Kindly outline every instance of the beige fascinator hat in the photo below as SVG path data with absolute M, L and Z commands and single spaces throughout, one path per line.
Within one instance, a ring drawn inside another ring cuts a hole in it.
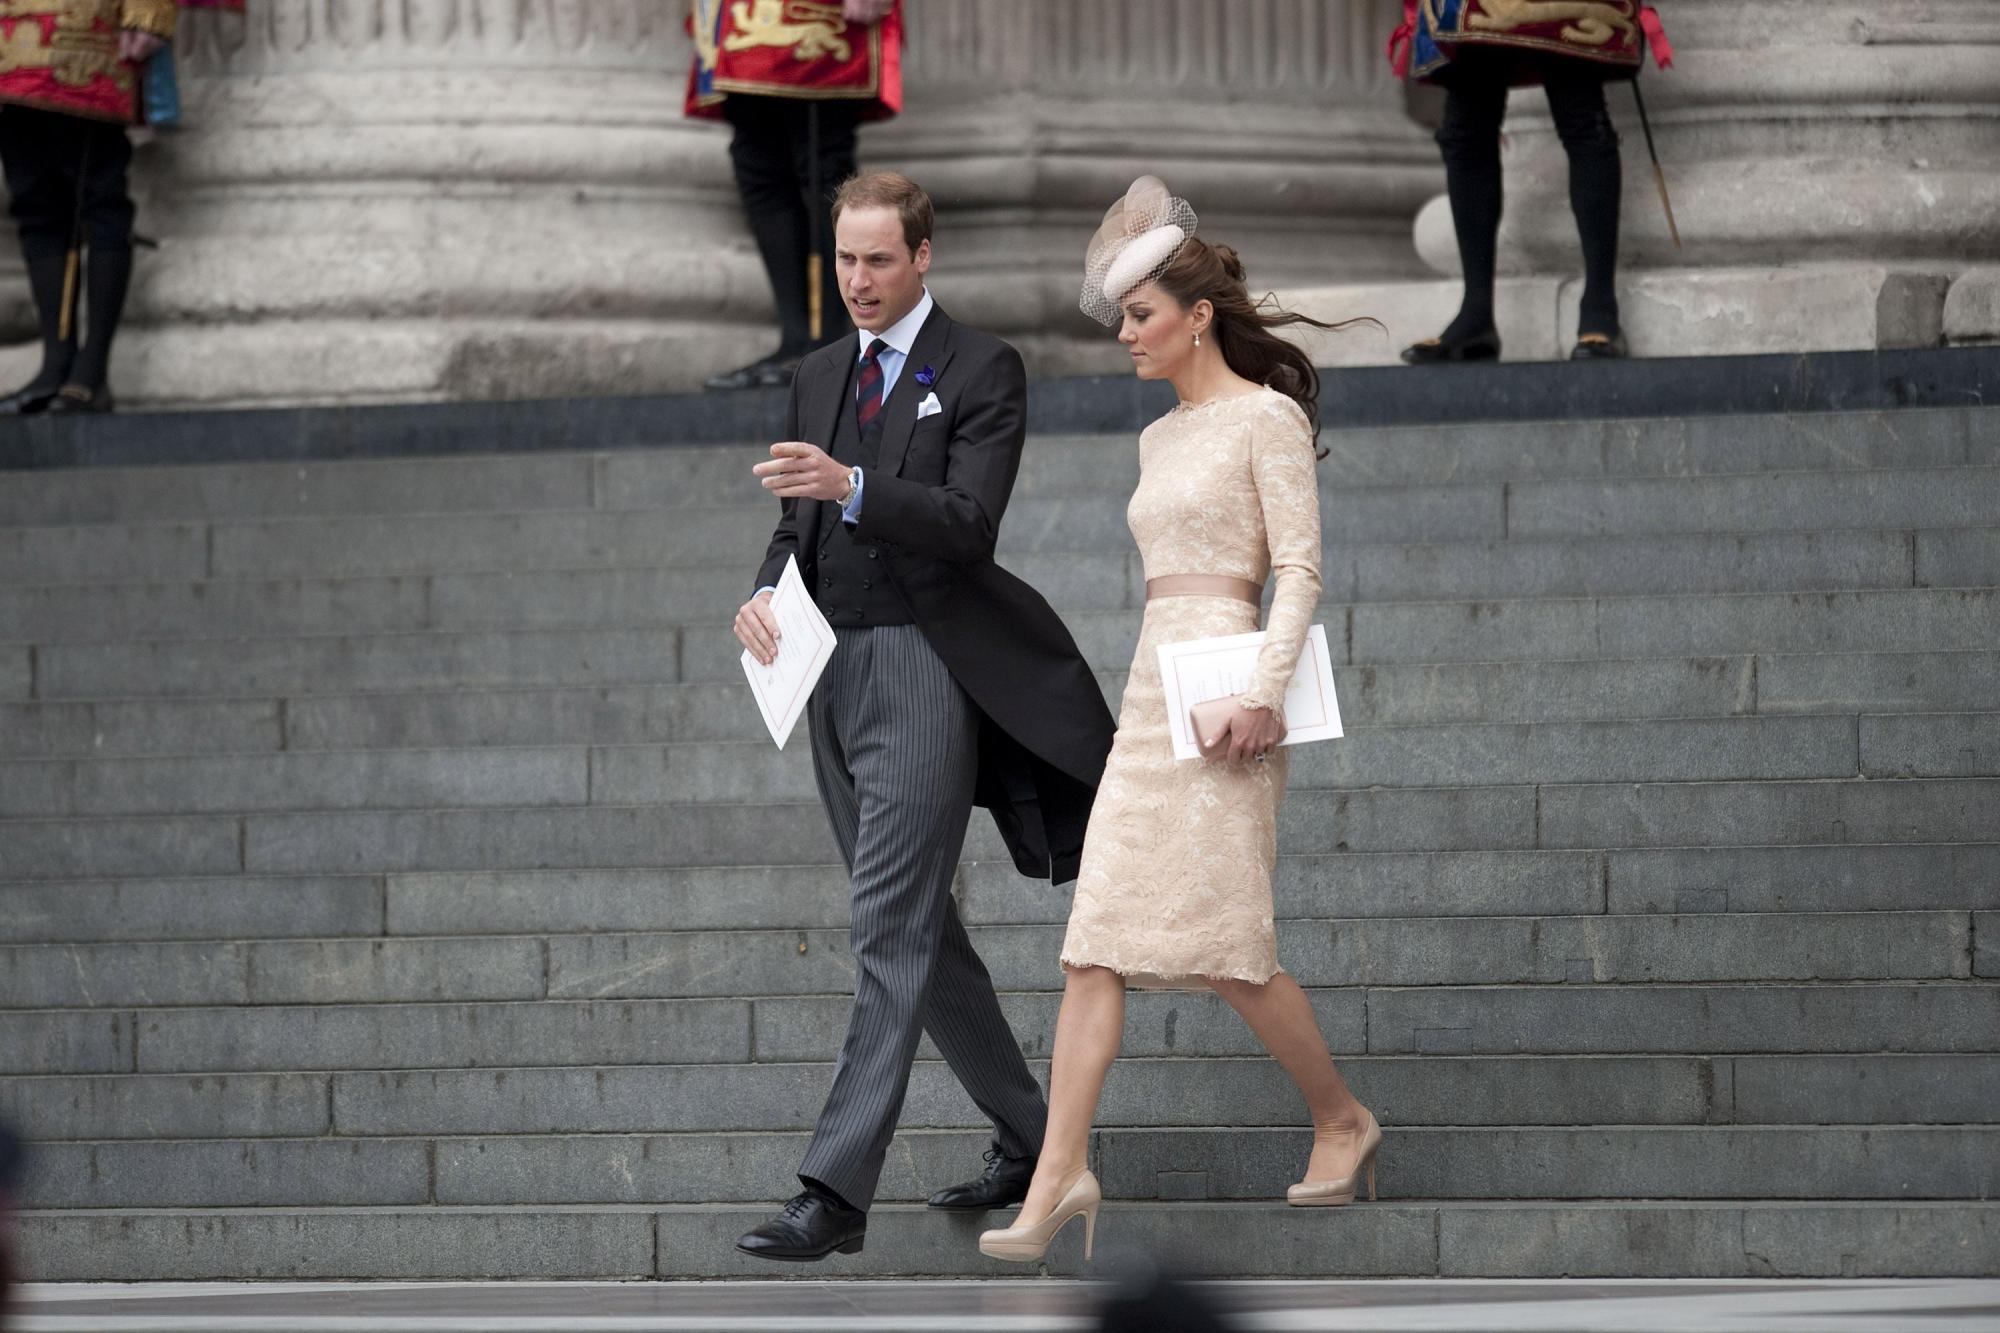
M 1122 199 L 1112 205 L 1089 245 L 1079 303 L 1083 312 L 1108 327 L 1116 327 L 1121 320 L 1120 302 L 1128 293 L 1165 273 L 1185 241 L 1196 232 L 1197 218 L 1189 203 L 1173 195 L 1159 178 L 1148 175 L 1135 180 Z

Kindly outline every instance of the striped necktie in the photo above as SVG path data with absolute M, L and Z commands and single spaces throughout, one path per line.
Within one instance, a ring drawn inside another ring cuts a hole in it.
M 882 339 L 874 339 L 862 358 L 856 383 L 856 410 L 857 422 L 862 431 L 866 432 L 879 415 L 883 406 L 883 390 L 884 376 L 878 357 L 886 345 Z

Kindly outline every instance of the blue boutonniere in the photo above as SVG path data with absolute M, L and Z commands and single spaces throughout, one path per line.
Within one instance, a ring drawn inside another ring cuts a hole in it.
M 914 379 L 919 386 L 928 389 L 933 387 L 936 379 L 936 371 L 927 363 L 922 368 L 915 372 Z

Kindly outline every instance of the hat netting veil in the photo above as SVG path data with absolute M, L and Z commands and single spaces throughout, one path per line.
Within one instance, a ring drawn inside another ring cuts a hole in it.
M 1197 216 L 1187 201 L 1173 195 L 1159 178 L 1148 175 L 1135 180 L 1124 196 L 1110 207 L 1088 247 L 1079 304 L 1084 313 L 1110 328 L 1121 321 L 1120 301 L 1134 289 L 1163 275 L 1186 240 L 1196 232 Z

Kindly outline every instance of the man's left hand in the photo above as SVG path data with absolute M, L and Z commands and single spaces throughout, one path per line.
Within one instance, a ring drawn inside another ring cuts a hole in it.
M 119 31 L 118 44 L 119 59 L 136 64 L 142 64 L 161 49 L 166 44 L 158 35 L 140 29 L 126 28 Z
M 843 0 L 843 16 L 850 22 L 866 24 L 876 22 L 885 17 L 893 7 L 894 0 Z
M 846 498 L 849 491 L 849 469 L 813 444 L 793 441 L 776 443 L 769 448 L 774 460 L 756 465 L 752 471 L 762 479 L 762 485 L 779 498 L 836 501 Z

